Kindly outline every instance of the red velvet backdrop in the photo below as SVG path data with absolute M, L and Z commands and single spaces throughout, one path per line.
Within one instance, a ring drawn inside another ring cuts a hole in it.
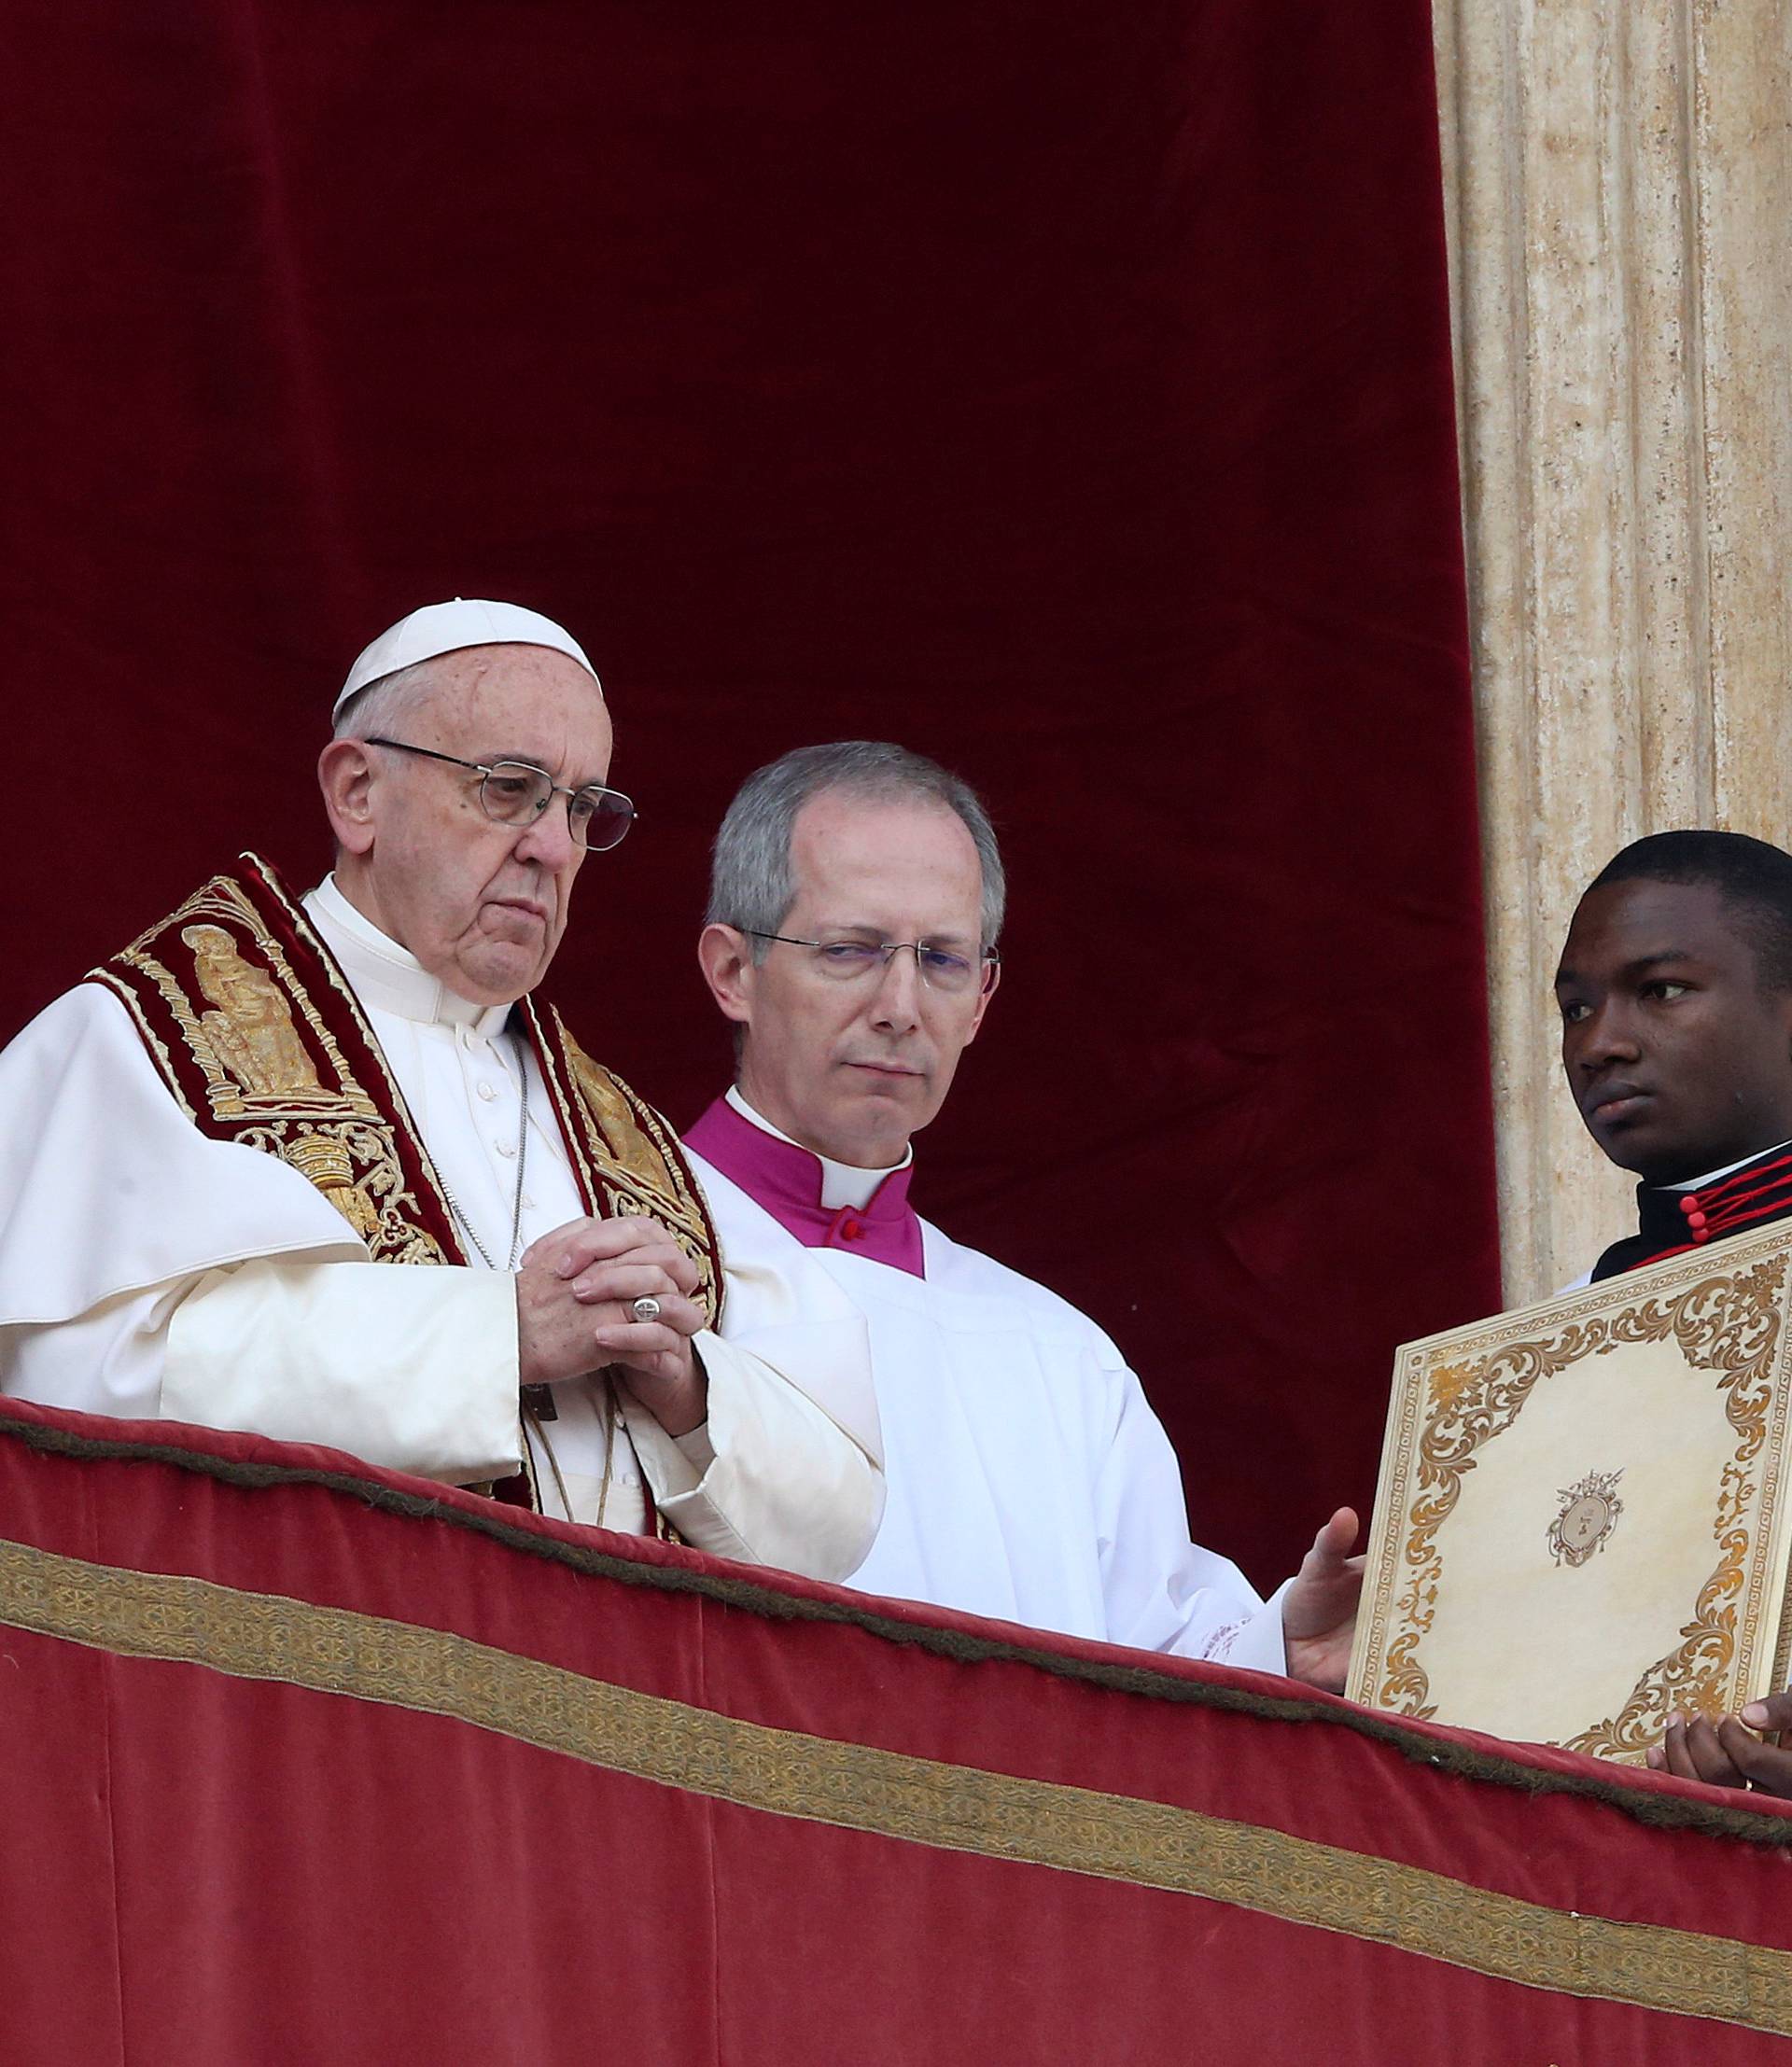
M 1370 1496 L 1393 1345 L 1497 1304 L 1471 747 L 1427 0 L 1155 0 L 861 8 L 777 0 L 744 16 L 672 0 L 506 0 L 504 5 L 21 0 L 9 16 L 3 365 L 12 454 L 0 481 L 14 803 L 2 1027 L 7 1030 L 246 842 L 302 877 L 326 864 L 307 769 L 347 658 L 392 617 L 454 592 L 512 597 L 559 615 L 589 644 L 613 692 L 620 781 L 644 808 L 637 838 L 591 871 L 555 985 L 586 1041 L 684 1121 L 721 1085 L 727 1052 L 691 958 L 707 832 L 747 769 L 793 743 L 890 735 L 943 757 L 985 788 L 1011 848 L 1015 904 L 1001 1003 L 924 1154 L 923 1209 L 1086 1306 L 1131 1351 L 1184 1455 L 1198 1532 L 1273 1580 L 1333 1498 Z

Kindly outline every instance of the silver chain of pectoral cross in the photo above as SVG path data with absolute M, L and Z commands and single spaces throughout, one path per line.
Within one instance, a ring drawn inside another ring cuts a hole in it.
M 521 1108 L 516 1158 L 517 1170 L 512 1216 L 512 1229 L 509 1260 L 504 1268 L 511 1274 L 516 1270 L 522 1249 L 522 1221 L 527 1146 L 528 1105 L 528 1081 L 525 1052 L 519 1037 L 514 1043 L 521 1091 Z M 488 1269 L 498 1268 L 439 1170 L 438 1184 L 455 1222 Z

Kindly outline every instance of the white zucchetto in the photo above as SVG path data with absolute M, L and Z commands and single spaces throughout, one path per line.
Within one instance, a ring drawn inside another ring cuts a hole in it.
M 599 680 L 585 652 L 563 627 L 536 611 L 503 601 L 456 599 L 413 610 L 369 644 L 356 660 L 332 707 L 332 720 L 351 698 L 371 683 L 402 668 L 473 646 L 527 643 L 567 654 Z

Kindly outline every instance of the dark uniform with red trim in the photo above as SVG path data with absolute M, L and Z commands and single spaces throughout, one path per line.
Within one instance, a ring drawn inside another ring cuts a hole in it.
M 1715 1240 L 1792 1216 L 1792 1143 L 1781 1143 L 1715 1180 L 1687 1187 L 1643 1184 L 1638 1186 L 1639 1232 L 1609 1246 L 1594 1266 L 1590 1278 L 1597 1282 L 1690 1250 Z

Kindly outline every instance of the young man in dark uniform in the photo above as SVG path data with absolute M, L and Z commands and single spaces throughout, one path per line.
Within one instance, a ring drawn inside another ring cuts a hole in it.
M 1590 1134 L 1613 1162 L 1638 1174 L 1638 1229 L 1603 1251 L 1590 1276 L 1603 1279 L 1792 1215 L 1792 855 L 1755 838 L 1716 831 L 1658 833 L 1626 847 L 1595 880 L 1575 910 L 1556 982 L 1566 1077 Z M 1673 1720 L 1650 1766 L 1686 1777 L 1792 1795 L 1792 1750 L 1763 1741 L 1754 1730 L 1792 1728 L 1792 1692 L 1719 1722 Z

